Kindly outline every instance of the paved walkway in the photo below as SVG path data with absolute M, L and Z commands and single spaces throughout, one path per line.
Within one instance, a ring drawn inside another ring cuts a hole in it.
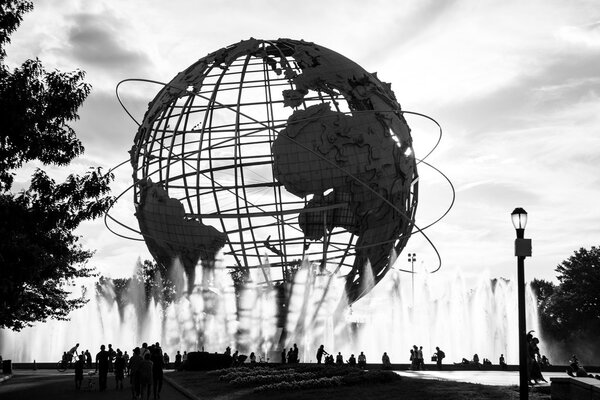
M 82 390 L 75 390 L 73 370 L 61 373 L 55 370 L 41 369 L 43 370 L 13 370 L 13 376 L 0 384 L 0 399 L 5 400 L 39 399 L 50 400 L 71 400 L 75 399 L 88 400 L 99 400 L 103 399 L 118 400 L 131 400 L 131 387 L 126 378 L 123 391 L 116 390 L 114 376 L 109 374 L 108 381 L 108 389 L 102 393 L 97 390 L 98 384 L 97 374 L 91 377 L 85 376 Z M 400 375 L 428 379 L 450 380 L 454 381 L 506 386 L 519 384 L 519 375 L 517 371 L 447 371 L 427 370 L 425 371 L 394 371 Z M 166 378 L 164 382 L 160 400 L 187 400 L 194 399 L 193 395 L 184 393 L 186 389 L 176 388 Z M 544 372 L 544 376 L 549 383 L 551 377 L 567 377 L 565 372 Z M 95 390 L 91 391 L 85 390 L 85 386 L 91 381 Z M 542 383 L 541 386 L 550 385 Z M 164 375 L 168 377 L 168 371 Z
M 91 391 L 75 389 L 73 371 L 60 372 L 51 370 L 13 370 L 13 377 L 0 384 L 0 400 L 21 400 L 25 399 L 64 400 L 99 400 L 103 399 L 112 400 L 128 400 L 132 399 L 131 387 L 126 378 L 123 391 L 116 390 L 114 376 L 108 375 L 108 389 L 103 392 L 98 392 L 98 375 L 91 377 L 91 381 L 95 390 Z M 177 390 L 165 380 L 160 396 L 160 400 L 189 400 L 189 398 Z M 85 373 L 83 387 L 89 383 L 90 379 Z M 151 394 L 150 399 L 154 399 Z
M 450 371 L 427 370 L 423 371 L 393 371 L 402 376 L 428 379 L 449 380 L 453 381 L 503 386 L 519 385 L 519 371 L 484 371 L 458 370 Z M 543 372 L 542 374 L 548 383 L 541 382 L 539 386 L 549 385 L 551 377 L 569 377 L 565 372 Z

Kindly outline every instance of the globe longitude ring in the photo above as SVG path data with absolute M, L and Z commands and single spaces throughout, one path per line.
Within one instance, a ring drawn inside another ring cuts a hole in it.
M 130 154 L 133 171 L 136 214 L 142 234 L 150 252 L 157 262 L 168 267 L 177 256 L 188 274 L 192 274 L 198 262 L 209 268 L 218 252 L 223 251 L 225 265 L 241 268 L 257 266 L 266 252 L 284 279 L 287 270 L 305 259 L 342 271 L 346 277 L 346 293 L 350 304 L 366 294 L 364 279 L 377 283 L 389 269 L 391 252 L 401 253 L 413 229 L 418 197 L 418 177 L 410 130 L 390 86 L 352 61 L 330 50 L 312 43 L 288 39 L 270 41 L 250 39 L 209 54 L 180 73 L 160 91 L 150 104 L 136 135 Z

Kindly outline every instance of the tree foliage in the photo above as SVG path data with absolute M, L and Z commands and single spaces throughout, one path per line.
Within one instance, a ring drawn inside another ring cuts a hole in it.
M 175 285 L 168 275 L 166 269 L 154 261 L 148 260 L 142 262 L 138 261 L 138 265 L 134 274 L 131 278 L 121 278 L 113 279 L 104 277 L 100 277 L 96 285 L 96 290 L 97 294 L 111 300 L 115 300 L 119 306 L 121 313 L 127 304 L 144 307 L 145 312 L 152 301 L 161 305 L 164 310 L 176 299 L 176 290 Z
M 553 316 L 565 332 L 580 332 L 594 329 L 600 333 L 600 248 L 592 246 L 590 250 L 582 248 L 577 251 L 568 259 L 562 262 L 556 269 L 558 279 L 560 283 L 551 297 L 551 305 L 550 310 Z
M 0 327 L 18 330 L 35 322 L 52 318 L 65 319 L 70 311 L 85 304 L 84 296 L 73 298 L 68 288 L 75 278 L 91 276 L 94 271 L 84 265 L 94 252 L 82 248 L 73 232 L 81 222 L 99 217 L 110 207 L 113 199 L 107 195 L 113 177 L 102 173 L 100 168 L 91 168 L 84 176 L 70 175 L 63 183 L 57 183 L 39 168 L 33 174 L 29 188 L 18 193 L 11 192 L 15 170 L 30 161 L 37 160 L 46 165 L 67 165 L 85 149 L 68 123 L 79 118 L 77 112 L 92 88 L 83 81 L 84 73 L 80 71 L 65 73 L 57 71 L 47 72 L 39 60 L 28 60 L 11 72 L 4 64 L 5 46 L 21 21 L 24 13 L 32 9 L 32 2 L 15 0 L 0 2 L 0 109 L 0 238 Z
M 542 327 L 545 334 L 549 339 L 566 344 L 571 347 L 585 347 L 588 355 L 595 353 L 600 355 L 600 343 L 597 339 L 600 331 L 600 248 L 592 245 L 591 249 L 582 248 L 574 252 L 574 254 L 557 266 L 556 271 L 559 284 L 555 285 L 547 281 L 533 280 L 532 285 L 538 297 L 538 305 Z
M 160 265 L 153 260 L 145 260 L 139 264 L 133 279 L 138 281 L 143 285 L 146 303 L 149 304 L 151 300 L 162 303 L 163 307 L 164 308 L 174 300 L 176 296 L 176 290 L 175 285 L 168 275 L 166 268 Z
M 66 123 L 78 119 L 77 110 L 91 91 L 91 86 L 83 82 L 84 71 L 65 73 L 56 71 L 46 72 L 40 60 L 26 60 L 21 67 L 11 71 L 3 67 L 0 71 L 0 111 L 2 118 L 2 131 L 0 138 L 0 189 L 10 190 L 13 180 L 12 170 L 20 167 L 27 161 L 38 160 L 45 164 L 67 165 L 76 157 L 83 153 L 84 148 L 71 127 Z
M 31 1 L 0 1 L 0 62 L 6 57 L 5 46 L 6 44 L 10 43 L 10 35 L 15 31 L 22 21 L 23 15 L 27 12 L 33 10 L 33 5 Z
M 554 293 L 556 289 L 556 285 L 554 283 L 543 280 L 535 279 L 529 284 L 536 295 L 538 312 L 540 317 L 540 323 L 542 332 L 552 337 L 557 337 L 560 329 L 556 323 L 556 321 L 552 316 L 552 310 L 551 308 L 552 304 L 551 297 Z

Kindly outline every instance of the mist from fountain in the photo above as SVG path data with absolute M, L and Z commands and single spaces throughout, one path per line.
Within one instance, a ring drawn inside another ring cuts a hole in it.
M 411 275 L 393 269 L 373 288 L 373 279 L 365 279 L 371 287 L 370 293 L 349 307 L 344 299 L 344 278 L 305 261 L 296 274 L 289 292 L 289 302 L 283 320 L 278 309 L 276 287 L 264 284 L 269 269 L 253 268 L 248 280 L 237 293 L 228 270 L 217 265 L 213 268 L 198 268 L 196 288 L 192 294 L 183 296 L 163 309 L 159 279 L 153 296 L 147 301 L 143 285 L 132 280 L 125 293 L 125 303 L 118 305 L 111 281 L 105 282 L 100 295 L 91 296 L 90 302 L 83 308 L 72 312 L 70 321 L 50 321 L 16 332 L 0 330 L 0 355 L 15 362 L 58 361 L 63 353 L 77 343 L 95 355 L 101 344 L 111 343 L 116 348 L 130 351 L 143 342 L 160 342 L 163 350 L 172 355 L 177 351 L 194 351 L 223 352 L 227 346 L 246 354 L 253 350 L 260 357 L 278 362 L 282 348 L 279 340 L 285 331 L 284 348 L 289 349 L 296 342 L 300 349 L 300 362 L 315 362 L 315 351 L 321 343 L 329 353 L 340 352 L 346 357 L 364 351 L 368 362 L 379 362 L 385 350 L 393 363 L 408 363 L 409 349 L 414 345 L 423 346 L 425 354 L 433 354 L 437 345 L 445 351 L 447 363 L 460 361 L 463 357 L 471 359 L 474 353 L 495 363 L 502 352 L 509 363 L 518 363 L 517 322 L 517 295 L 515 282 L 482 276 L 470 286 L 459 273 L 415 274 L 414 306 L 412 302 Z M 539 324 L 533 291 L 526 287 L 527 330 L 535 330 L 539 334 Z M 186 286 L 182 265 L 176 262 L 171 271 L 171 277 L 180 293 Z M 285 321 L 285 330 L 277 326 L 278 322 Z

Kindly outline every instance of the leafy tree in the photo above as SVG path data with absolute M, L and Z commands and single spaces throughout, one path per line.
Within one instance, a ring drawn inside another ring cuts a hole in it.
M 139 264 L 136 273 L 133 278 L 142 284 L 144 288 L 146 302 L 147 306 L 152 298 L 156 302 L 162 302 L 163 310 L 169 304 L 175 300 L 176 294 L 176 290 L 175 285 L 169 277 L 166 268 L 152 260 L 145 260 Z
M 535 294 L 536 294 L 537 300 L 538 309 L 543 307 L 550 297 L 556 290 L 556 286 L 551 282 L 545 280 L 539 279 L 535 279 L 529 283 L 530 285 Z
M 582 248 L 574 253 L 570 258 L 562 262 L 556 269 L 558 279 L 560 283 L 556 292 L 552 297 L 552 304 L 551 309 L 552 313 L 564 330 L 568 332 L 586 331 L 592 329 L 600 333 L 600 248 L 592 246 L 590 250 Z
M 33 8 L 31 1 L 2 1 L 0 4 L 0 60 L 4 59 L 6 55 L 4 47 L 6 44 L 10 43 L 10 35 L 16 30 L 22 19 L 24 13 L 32 10 Z
M 600 356 L 600 343 L 597 339 L 600 328 L 600 248 L 592 246 L 590 250 L 581 248 L 570 257 L 557 266 L 556 271 L 559 284 L 554 286 L 551 282 L 535 280 L 531 283 L 538 296 L 538 305 L 543 332 L 546 338 L 563 349 L 560 359 L 568 359 L 569 354 L 576 353 L 580 354 L 581 359 L 588 358 L 590 361 Z
M 113 177 L 102 173 L 101 169 L 90 169 L 84 176 L 71 175 L 62 183 L 57 183 L 39 168 L 33 175 L 29 188 L 16 194 L 11 191 L 15 169 L 22 167 L 27 162 L 36 160 L 45 165 L 67 165 L 85 150 L 68 123 L 79 118 L 77 112 L 92 88 L 83 81 L 84 73 L 80 71 L 65 73 L 57 71 L 47 72 L 39 60 L 28 60 L 11 72 L 4 64 L 5 46 L 23 18 L 23 14 L 33 8 L 31 1 L 12 0 L 0 2 L 0 127 L 0 238 L 0 328 L 19 330 L 37 321 L 43 321 L 49 318 L 66 319 L 70 311 L 86 303 L 84 295 L 73 299 L 69 289 L 74 279 L 93 275 L 93 270 L 84 265 L 94 252 L 82 248 L 73 232 L 81 222 L 99 217 L 109 208 L 114 198 L 106 196 Z
M 552 296 L 558 287 L 552 283 L 544 280 L 535 279 L 529 283 L 536 296 L 538 312 L 540 317 L 541 328 L 545 335 L 556 338 L 556 337 L 560 336 L 560 328 L 557 324 L 555 319 L 552 314 Z
M 166 269 L 154 261 L 148 260 L 142 262 L 138 261 L 138 265 L 135 274 L 130 278 L 124 278 L 112 279 L 105 277 L 100 277 L 96 285 L 96 294 L 107 299 L 116 301 L 121 313 L 127 304 L 132 304 L 133 292 L 135 292 L 134 287 L 143 289 L 143 306 L 146 310 L 152 300 L 161 304 L 164 310 L 176 299 L 176 292 L 175 285 L 168 276 Z M 106 290 L 110 287 L 113 290 Z M 138 306 L 141 304 L 133 304 Z

